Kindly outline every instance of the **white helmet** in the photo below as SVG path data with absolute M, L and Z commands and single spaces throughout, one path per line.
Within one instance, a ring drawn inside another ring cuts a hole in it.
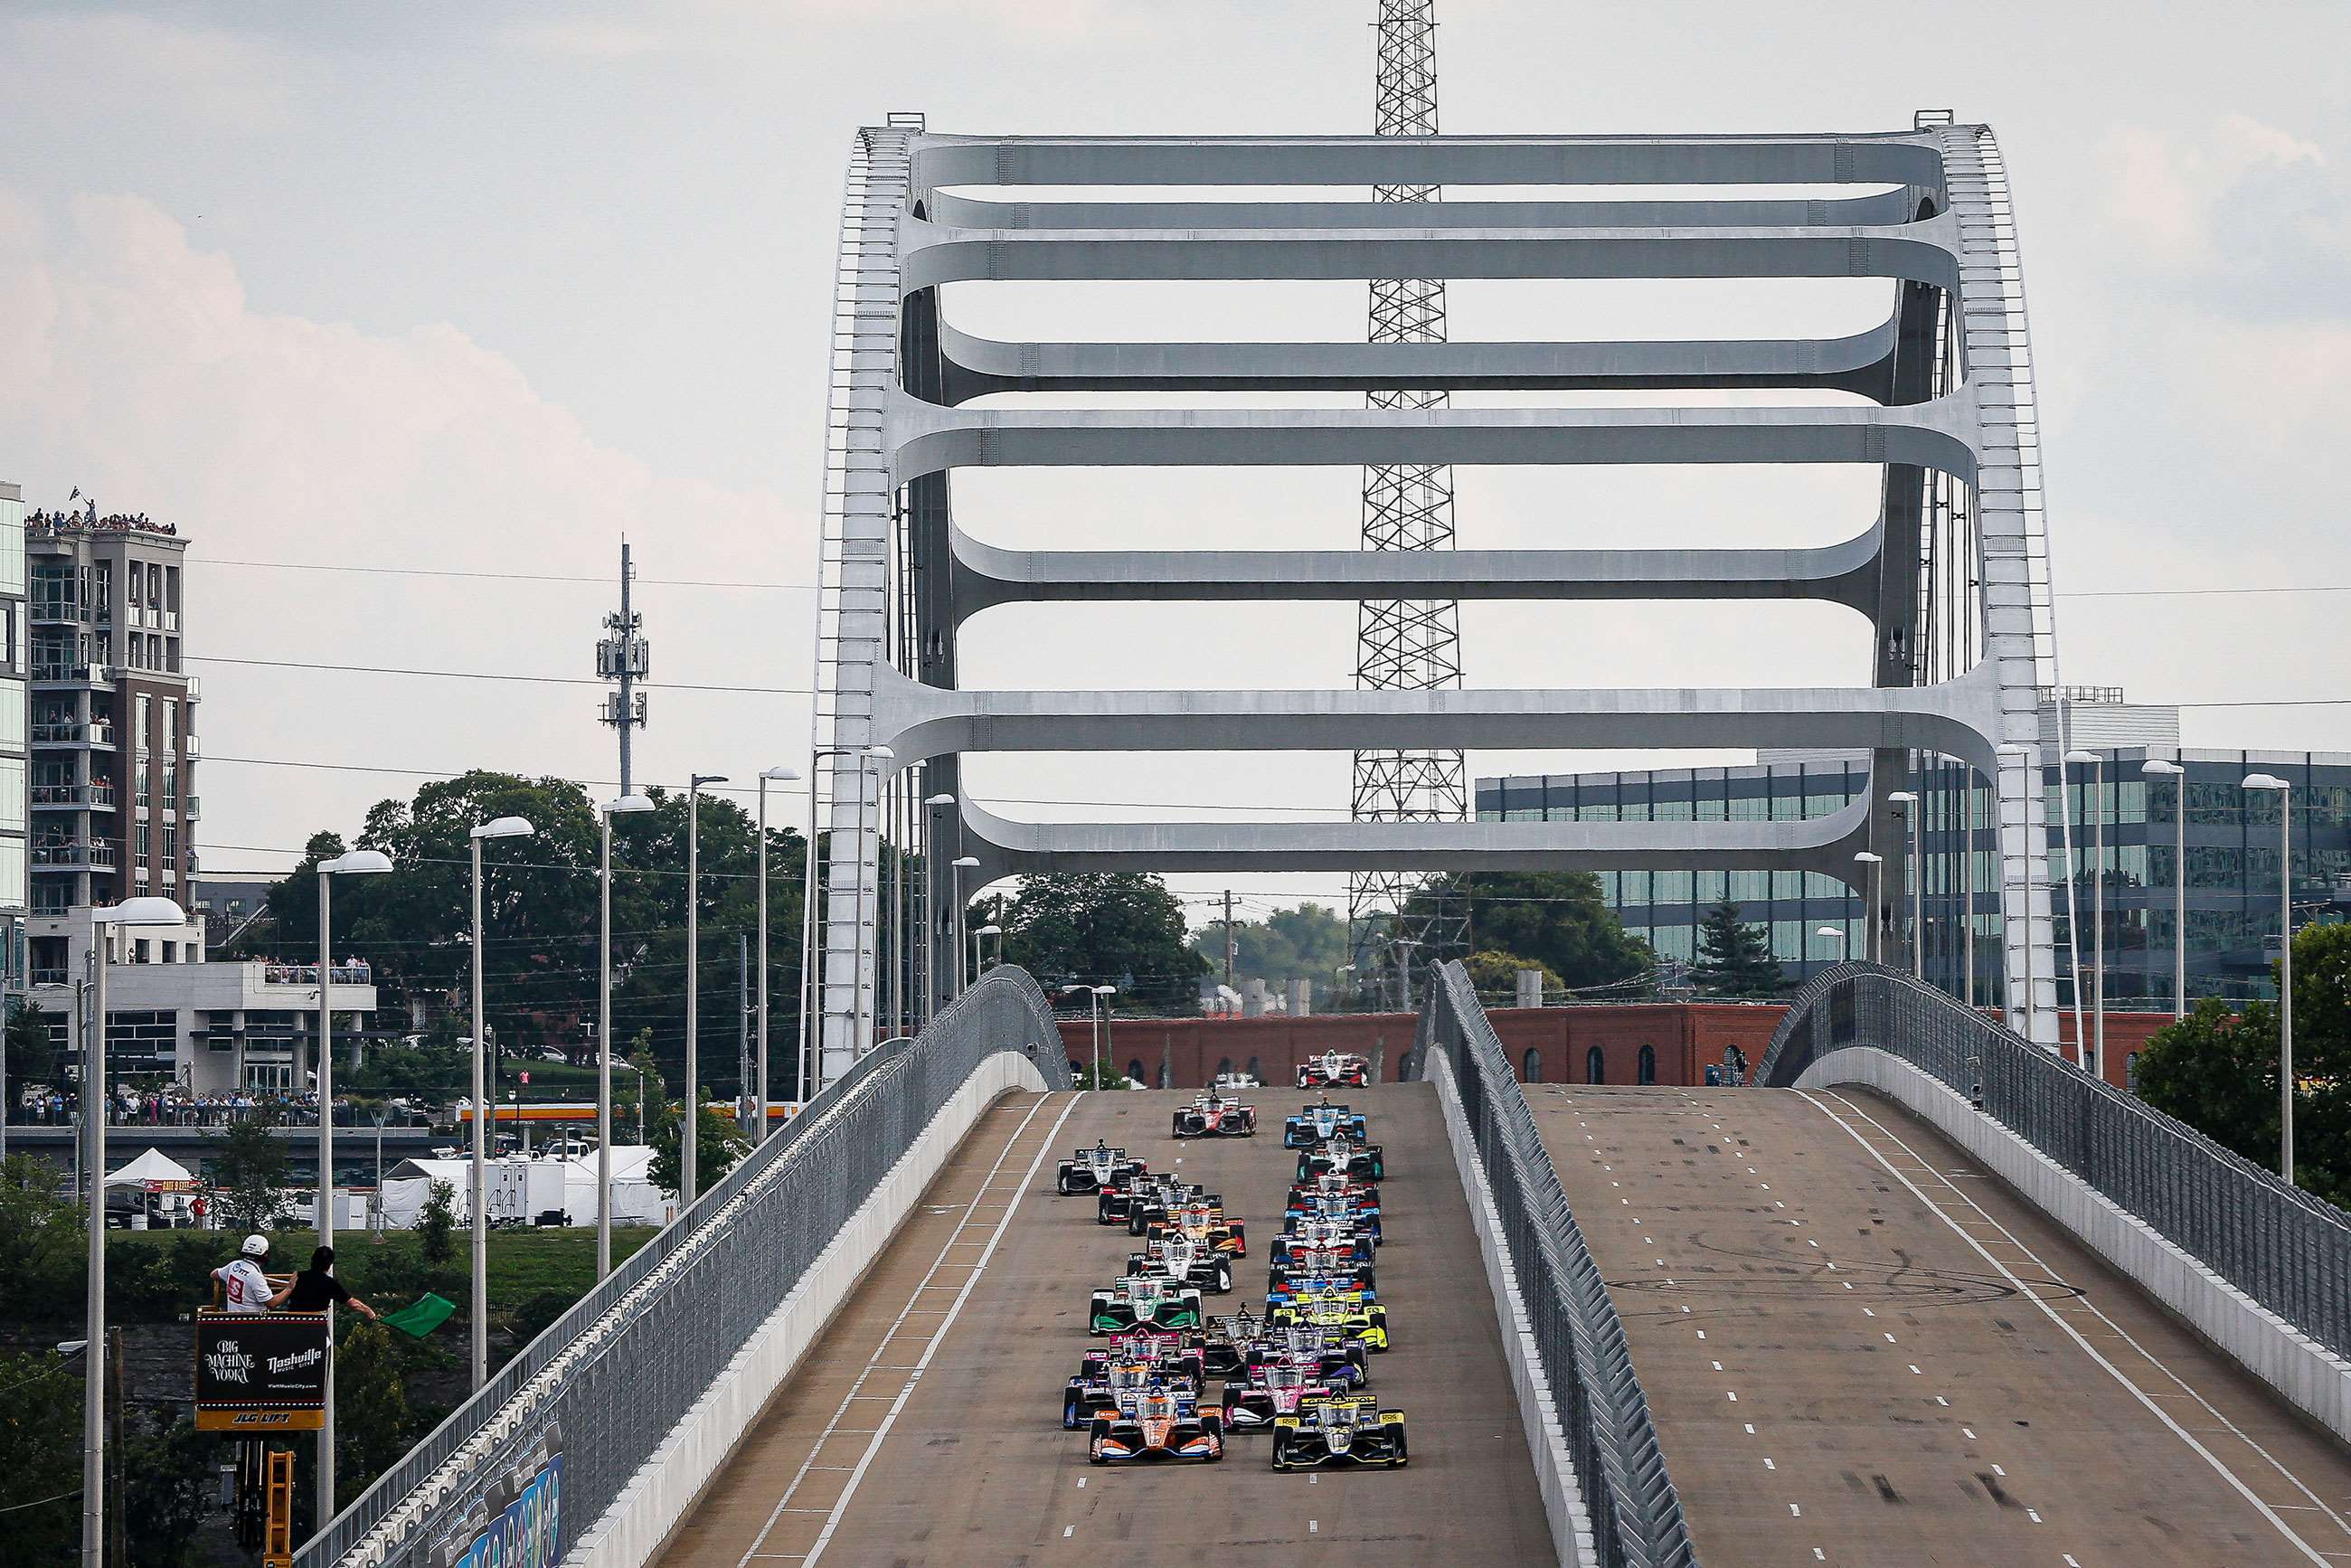
M 269 1243 L 266 1238 L 259 1234 L 246 1236 L 242 1245 L 241 1250 L 243 1255 L 256 1258 L 266 1256 L 269 1249 Z

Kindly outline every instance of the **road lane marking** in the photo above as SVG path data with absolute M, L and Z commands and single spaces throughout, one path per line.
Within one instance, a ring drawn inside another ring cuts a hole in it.
M 2060 1313 L 2056 1312 L 2013 1270 L 1961 1226 L 1937 1209 L 1933 1211 L 1959 1237 L 2078 1345 L 2079 1349 L 2175 1434 L 2311 1562 L 2324 1563 L 2326 1558 L 2292 1529 L 2287 1522 L 2223 1462 L 2126 1376 L 2120 1368 L 2095 1348 L 2085 1336 Z M 1928 1203 L 1925 1193 L 1871 1144 L 1868 1139 L 1813 1092 L 1798 1089 L 1797 1093 L 1820 1111 L 1857 1143 L 1887 1172 L 1894 1175 L 1923 1204 Z M 1841 1095 L 1825 1094 L 1854 1115 L 1868 1123 L 1916 1161 L 1922 1171 L 1930 1170 L 1913 1149 L 1867 1113 Z M 2055 1273 L 2035 1258 L 2035 1265 L 2053 1279 Z M 2302 1483 L 2278 1465 L 2279 1469 L 2300 1487 Z M 2150 1363 L 2161 1366 L 2152 1355 L 2141 1350 Z M 2183 1387 L 2188 1385 L 2174 1374 L 2169 1374 Z

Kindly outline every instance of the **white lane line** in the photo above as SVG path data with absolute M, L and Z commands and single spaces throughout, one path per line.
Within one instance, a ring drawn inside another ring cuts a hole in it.
M 2279 1531 L 2298 1549 L 2306 1561 L 2325 1565 L 2326 1558 L 2291 1528 L 2288 1523 L 2225 1464 L 2092 1345 L 2086 1338 L 2018 1276 L 1964 1228 L 1936 1211 L 1961 1239 L 2076 1343 L 2077 1347 L 2176 1435 Z M 1923 1204 L 1927 1196 L 1855 1128 L 1812 1092 L 1799 1090 L 1798 1093 L 1855 1140 L 1881 1166 L 1897 1177 Z M 1867 1122 L 1917 1161 L 1917 1153 L 1868 1113 L 1842 1096 L 1828 1095 L 1857 1117 Z M 2045 1264 L 2035 1259 L 2035 1265 L 2053 1276 Z
M 836 1471 L 844 1470 L 852 1478 L 848 1485 L 853 1487 L 863 1468 L 862 1461 L 855 1467 L 819 1466 L 814 1461 L 829 1439 L 836 1436 L 862 1435 L 872 1429 L 848 1429 L 842 1426 L 853 1400 L 860 1396 L 863 1382 L 876 1370 L 906 1371 L 909 1389 L 929 1362 L 931 1348 L 936 1345 L 940 1331 L 935 1333 L 917 1364 L 911 1368 L 882 1365 L 882 1356 L 915 1311 L 914 1302 L 920 1299 L 922 1288 L 919 1284 L 888 1331 L 883 1336 L 865 1368 L 860 1372 L 829 1423 L 781 1496 L 750 1547 L 738 1562 L 737 1568 L 745 1568 L 756 1557 L 767 1555 L 760 1551 L 807 1476 L 814 1470 Z M 1046 1102 L 1040 1096 L 1013 1131 L 993 1166 L 977 1188 L 972 1204 L 976 1205 Z M 946 1258 L 947 1248 L 943 1248 L 930 1271 L 923 1278 L 925 1285 Z M 978 1267 L 986 1264 L 985 1253 L 970 1277 L 977 1280 Z M 968 1226 L 968 1219 L 956 1227 L 957 1232 Z M 820 1547 L 812 1549 L 809 1555 L 811 1560 Z M 1050 1135 L 1044 1147 L 1051 1147 Z M 951 1209 L 954 1206 L 938 1206 L 943 1209 Z M 973 1208 L 966 1207 L 967 1216 Z

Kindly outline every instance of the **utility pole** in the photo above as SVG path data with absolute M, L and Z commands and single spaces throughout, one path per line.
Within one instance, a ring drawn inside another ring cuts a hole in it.
M 749 1111 L 758 1120 L 744 1118 L 738 1122 L 738 1132 L 757 1142 L 764 1131 L 764 1104 L 759 1104 L 753 1112 L 754 1093 L 749 1050 L 748 933 L 738 933 L 738 1111 Z
M 1224 985 L 1228 992 L 1233 988 L 1237 954 L 1232 893 L 1228 888 L 1223 894 L 1223 922 L 1225 939 Z
M 647 677 L 649 667 L 649 643 L 640 634 L 641 618 L 632 608 L 633 564 L 630 547 L 624 538 L 621 547 L 620 610 L 602 618 L 609 634 L 597 644 L 597 675 L 618 683 L 618 690 L 606 697 L 600 721 L 618 730 L 621 791 L 623 798 L 632 793 L 632 730 L 646 723 L 646 696 L 635 689 L 635 683 Z

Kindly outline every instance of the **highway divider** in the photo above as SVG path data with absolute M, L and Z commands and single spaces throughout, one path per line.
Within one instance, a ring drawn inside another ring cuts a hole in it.
M 1882 1092 L 1938 1128 L 2294 1405 L 2348 1440 L 2351 1432 L 2351 1217 L 1903 972 L 1852 962 L 1821 972 L 1798 990 L 1766 1053 L 1756 1082 L 1771 1088 L 1860 1084 Z
M 1405 1077 L 1435 1079 L 1490 1273 L 1497 1273 L 1497 1310 L 1516 1312 L 1523 1324 L 1504 1319 L 1504 1340 L 1562 1563 L 1592 1562 L 1603 1568 L 1692 1568 L 1698 1561 L 1615 1308 L 1580 1231 L 1510 1062 L 1460 964 L 1452 961 L 1433 971 Z M 1571 1469 L 1564 1479 L 1542 1473 L 1562 1458 Z
M 915 1039 L 879 1045 L 527 1347 L 296 1556 L 297 1568 L 447 1568 L 504 1528 L 510 1500 L 551 1470 L 560 1482 L 560 1509 L 539 1511 L 531 1560 L 643 1563 L 660 1544 L 837 1308 L 986 1106 L 1008 1089 L 1067 1090 L 1069 1068 L 1046 998 L 1024 971 L 1000 967 L 977 981 Z

